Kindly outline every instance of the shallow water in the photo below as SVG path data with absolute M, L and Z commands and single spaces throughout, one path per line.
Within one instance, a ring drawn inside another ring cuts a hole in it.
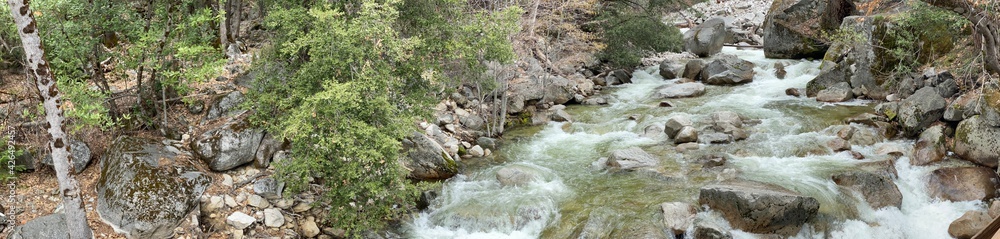
M 671 99 L 673 108 L 656 107 L 661 100 L 652 98 L 654 88 L 674 82 L 660 78 L 655 67 L 634 72 L 633 83 L 605 89 L 609 106 L 570 106 L 567 110 L 574 118 L 574 123 L 558 123 L 515 129 L 505 134 L 506 143 L 493 159 L 469 159 L 464 162 L 464 174 L 445 181 L 441 194 L 427 210 L 416 215 L 404 231 L 411 238 L 576 238 L 597 233 L 597 239 L 630 224 L 662 224 L 659 203 L 676 201 L 696 203 L 699 187 L 733 177 L 772 183 L 818 199 L 821 204 L 819 216 L 804 227 L 796 237 L 801 238 L 948 238 L 947 226 L 968 210 L 983 210 L 982 202 L 942 202 L 930 199 L 925 190 L 924 177 L 936 167 L 910 166 L 905 156 L 894 163 L 899 177 L 894 180 L 903 195 L 903 207 L 874 210 L 852 195 L 843 194 L 829 177 L 834 174 L 858 169 L 862 164 L 886 158 L 875 155 L 874 150 L 883 144 L 898 144 L 911 149 L 913 142 L 904 140 L 883 141 L 870 146 L 853 146 L 854 150 L 866 156 L 867 160 L 855 160 L 848 152 L 833 153 L 819 144 L 836 136 L 821 131 L 832 125 L 841 124 L 842 119 L 872 110 L 869 101 L 855 101 L 838 104 L 818 103 L 813 99 L 788 96 L 783 92 L 790 87 L 803 88 L 819 71 L 818 61 L 765 59 L 761 50 L 740 50 L 727 47 L 722 51 L 755 63 L 756 76 L 752 83 L 738 86 L 708 86 L 705 96 L 683 99 Z M 759 120 L 759 124 L 743 127 L 752 131 L 749 139 L 725 145 L 702 145 L 701 149 L 683 154 L 676 152 L 672 143 L 664 138 L 649 138 L 641 136 L 648 125 L 662 125 L 673 115 L 687 115 L 700 127 L 710 124 L 709 114 L 718 111 L 734 111 L 749 119 Z M 660 158 L 660 166 L 653 172 L 620 173 L 605 171 L 593 163 L 616 149 L 639 147 Z M 542 179 L 519 187 L 502 187 L 495 176 L 497 170 L 510 164 L 534 168 Z M 729 161 L 721 168 L 705 169 L 693 160 L 704 154 L 724 154 Z M 774 78 L 774 63 L 788 64 L 786 79 Z M 714 212 L 701 212 L 700 216 L 726 223 Z M 732 230 L 735 238 L 756 238 L 753 234 Z M 629 115 L 640 115 L 639 120 L 628 120 Z

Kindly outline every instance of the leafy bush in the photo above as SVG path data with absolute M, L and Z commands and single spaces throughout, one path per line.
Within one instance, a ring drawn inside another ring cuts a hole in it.
M 507 37 L 517 30 L 516 23 L 521 10 L 516 7 L 494 12 L 469 9 L 465 1 L 441 0 L 403 3 L 399 0 L 355 0 L 338 2 L 310 1 L 301 4 L 277 3 L 269 11 L 264 24 L 272 34 L 272 44 L 263 50 L 252 69 L 257 78 L 253 88 L 247 95 L 247 106 L 257 111 L 252 117 L 253 122 L 290 140 L 293 159 L 277 164 L 278 179 L 287 183 L 289 193 L 305 191 L 312 182 L 324 185 L 322 200 L 331 205 L 326 223 L 347 230 L 349 235 L 358 236 L 361 231 L 379 229 L 413 208 L 419 190 L 406 177 L 407 172 L 400 164 L 401 140 L 415 129 L 412 123 L 425 114 L 439 87 L 452 84 L 466 71 L 481 71 L 483 61 L 508 61 L 514 57 Z
M 615 5 L 609 5 L 599 18 L 604 21 L 602 25 L 604 42 L 606 46 L 598 56 L 614 68 L 631 68 L 639 65 L 642 57 L 651 53 L 667 51 L 679 51 L 683 49 L 683 41 L 681 33 L 676 27 L 667 25 L 662 22 L 648 10 L 644 12 L 639 12 Z M 653 1 L 649 4 L 657 3 L 656 7 L 664 7 L 669 6 L 661 1 Z

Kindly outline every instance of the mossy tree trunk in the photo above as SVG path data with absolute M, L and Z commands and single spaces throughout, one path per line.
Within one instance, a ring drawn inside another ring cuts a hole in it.
M 1000 12 L 996 11 L 1000 7 L 1000 3 L 993 1 L 963 0 L 924 0 L 930 4 L 948 10 L 956 12 L 971 21 L 977 34 L 982 37 L 981 41 L 981 45 L 985 68 L 993 73 L 1000 74 Z
M 60 107 L 61 95 L 56 86 L 56 80 L 45 58 L 45 54 L 38 31 L 36 21 L 30 8 L 28 0 L 7 0 L 20 37 L 26 57 L 28 69 L 35 79 L 35 84 L 42 98 L 45 112 L 46 130 L 51 136 L 49 145 L 62 199 L 64 217 L 66 221 L 68 237 L 76 239 L 83 238 L 92 238 L 92 232 L 87 223 L 86 215 L 83 209 L 79 185 L 74 176 L 69 173 L 74 170 L 69 152 L 69 140 L 63 128 L 64 118 Z

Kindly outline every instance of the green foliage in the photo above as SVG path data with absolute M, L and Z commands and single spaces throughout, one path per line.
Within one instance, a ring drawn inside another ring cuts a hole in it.
M 883 30 L 885 35 L 881 42 L 881 47 L 877 49 L 877 53 L 888 57 L 877 66 L 880 72 L 889 72 L 893 78 L 909 73 L 949 51 L 954 47 L 954 43 L 963 32 L 966 20 L 953 12 L 933 7 L 919 1 L 908 1 L 912 8 L 911 10 L 892 17 L 890 20 L 893 24 Z
M 650 1 L 647 7 L 638 7 L 623 3 L 613 2 L 604 8 L 598 18 L 602 21 L 603 39 L 606 46 L 598 56 L 602 60 L 606 62 L 613 68 L 631 68 L 639 65 L 642 57 L 652 53 L 667 51 L 679 51 L 683 49 L 683 41 L 681 33 L 676 27 L 667 25 L 660 21 L 655 13 L 659 9 L 671 6 L 672 1 L 666 0 Z
M 3 165 L 3 169 L 0 172 L 0 181 L 4 182 L 8 182 L 17 179 L 17 173 L 25 170 L 25 167 L 22 165 L 16 165 L 14 170 L 15 174 L 10 174 L 10 171 L 8 167 L 8 162 L 19 156 L 23 154 L 23 150 L 19 149 L 14 149 L 13 155 L 8 149 L 8 136 L 4 135 L 5 137 L 0 138 L 0 165 Z M 10 158 L 12 154 L 14 158 Z
M 270 46 L 265 47 L 251 70 L 257 79 L 247 97 L 247 106 L 256 111 L 250 120 L 292 141 L 293 159 L 278 165 L 278 179 L 286 183 L 290 193 L 306 190 L 313 177 L 326 188 L 322 198 L 332 205 L 327 222 L 357 237 L 362 230 L 379 229 L 412 208 L 419 191 L 406 177 L 407 173 L 400 164 L 401 140 L 414 130 L 413 122 L 425 112 L 440 87 L 451 85 L 462 75 L 477 73 L 483 69 L 482 61 L 510 61 L 514 56 L 507 37 L 515 31 L 520 10 L 513 8 L 495 12 L 469 9 L 464 1 L 446 0 L 403 2 L 397 1 L 356 0 L 330 3 L 325 1 L 277 2 L 269 10 L 264 25 L 272 35 Z
M 0 57 L 0 70 L 17 66 L 19 61 L 23 61 L 24 55 L 20 47 L 20 43 L 14 22 L 8 7 L 4 6 L 0 8 Z

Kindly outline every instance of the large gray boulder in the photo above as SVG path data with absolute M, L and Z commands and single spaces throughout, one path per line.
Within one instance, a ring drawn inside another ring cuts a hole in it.
M 238 91 L 233 91 L 228 94 L 216 97 L 215 101 L 210 107 L 208 112 L 206 116 L 205 115 L 205 120 L 211 120 L 219 118 L 225 116 L 229 116 L 241 114 L 244 111 L 238 110 L 239 105 L 244 101 L 244 96 L 242 92 Z
M 854 98 L 854 94 L 853 93 L 850 85 L 846 82 L 842 82 L 820 91 L 816 95 L 816 100 L 823 102 L 842 102 L 850 100 Z
M 6 238 L 10 239 L 70 239 L 63 213 L 55 213 L 33 219 L 20 226 L 16 227 Z M 88 233 L 92 234 L 92 231 L 88 230 Z
M 842 19 L 856 10 L 851 0 L 774 0 L 763 23 L 763 42 L 765 56 L 769 58 L 821 58 L 829 46 L 822 39 L 822 32 L 832 32 L 841 25 Z
M 91 153 L 90 149 L 86 143 L 78 140 L 72 139 L 70 142 L 70 147 L 69 149 L 72 156 L 72 164 L 73 164 L 75 173 L 79 174 L 86 168 L 91 160 Z M 42 163 L 49 166 L 53 166 L 53 161 L 50 153 L 43 159 Z
M 731 182 L 706 186 L 700 189 L 699 203 L 721 213 L 725 219 L 729 221 L 734 228 L 753 233 L 768 234 L 777 234 L 787 236 L 795 235 L 800 229 L 802 225 L 815 216 L 819 208 L 819 202 L 815 198 L 804 196 L 795 192 L 776 186 L 757 182 L 749 181 L 745 182 Z
M 663 98 L 678 98 L 695 97 L 700 96 L 705 94 L 705 85 L 701 83 L 695 82 L 688 82 L 690 83 L 673 84 L 665 85 L 657 88 L 656 94 L 654 92 L 654 98 L 662 99 Z
M 1000 127 L 1000 90 L 995 87 L 991 87 L 987 86 L 983 91 L 983 101 L 980 108 L 981 108 L 982 116 L 985 123 L 990 126 L 996 127 Z
M 989 200 L 999 196 L 997 190 L 1000 190 L 1000 179 L 995 171 L 985 167 L 957 167 L 955 168 L 943 168 L 937 169 L 931 172 L 928 178 L 928 193 L 933 197 L 953 201 Z
M 879 39 L 873 39 L 873 33 L 876 28 L 874 24 L 875 18 L 871 17 L 850 16 L 845 18 L 840 28 L 848 32 L 858 33 L 862 42 L 846 41 L 835 41 L 826 53 L 824 58 L 835 62 L 827 62 L 823 64 L 834 64 L 823 69 L 819 75 L 807 84 L 807 95 L 811 97 L 826 89 L 842 83 L 846 83 L 851 94 L 855 96 L 867 96 L 874 99 L 884 99 L 885 92 L 877 85 L 874 77 L 878 72 L 873 65 L 878 60 L 874 48 L 873 42 Z
M 232 119 L 219 127 L 208 130 L 196 137 L 190 144 L 195 156 L 203 161 L 208 165 L 210 169 L 217 171 L 225 171 L 254 161 L 255 159 L 265 134 L 263 130 L 251 128 L 248 120 L 242 116 Z
M 962 159 L 981 165 L 989 167 L 997 167 L 1000 159 L 1000 127 L 993 127 L 984 122 L 983 116 L 974 116 L 964 120 L 959 124 L 955 132 L 954 144 L 953 151 Z
M 167 238 L 172 236 L 174 230 L 192 210 L 197 207 L 197 200 L 211 183 L 211 178 L 177 158 L 177 149 L 163 144 L 156 140 L 130 137 L 122 137 L 114 141 L 101 161 L 101 175 L 96 184 L 97 198 L 96 211 L 103 221 L 130 238 Z
M 612 151 L 606 165 L 614 169 L 631 171 L 642 168 L 653 167 L 659 165 L 659 159 L 641 149 L 636 147 L 630 148 Z
M 755 73 L 753 69 L 755 65 L 751 62 L 741 59 L 736 56 L 727 54 L 720 54 L 712 61 L 705 66 L 700 75 L 701 80 L 710 85 L 734 85 L 752 82 Z
M 926 165 L 943 160 L 946 152 L 945 132 L 945 127 L 941 125 L 937 125 L 929 128 L 920 134 L 919 138 L 914 148 L 910 163 L 913 165 Z
M 921 131 L 929 126 L 934 122 L 939 120 L 943 116 L 946 103 L 945 99 L 941 97 L 933 87 L 923 87 L 911 96 L 902 101 L 899 107 L 899 112 L 897 117 L 904 136 L 911 137 L 918 135 Z
M 716 17 L 708 20 L 688 30 L 684 35 L 685 46 L 686 50 L 701 57 L 707 57 L 720 52 L 727 37 L 730 33 L 727 31 L 725 21 L 721 18 Z
M 877 209 L 885 207 L 901 207 L 902 199 L 901 193 L 897 187 L 889 177 L 872 173 L 861 171 L 856 171 L 837 174 L 832 176 L 833 181 L 838 185 L 859 194 L 872 208 Z
M 705 66 L 705 62 L 699 59 L 694 59 L 687 62 L 684 67 L 683 74 L 683 78 L 691 79 L 692 80 L 699 81 L 703 80 L 700 77 L 702 71 Z
M 409 177 L 422 180 L 441 179 L 449 178 L 453 176 L 458 172 L 458 168 L 454 159 L 445 151 L 443 147 L 434 140 L 426 135 L 416 132 L 414 132 L 411 136 L 403 140 L 403 148 L 406 153 L 406 157 L 403 161 L 404 166 L 410 170 Z
M 670 60 L 665 60 L 660 63 L 659 68 L 659 75 L 668 80 L 677 78 L 681 76 L 685 68 L 685 64 L 677 62 Z

